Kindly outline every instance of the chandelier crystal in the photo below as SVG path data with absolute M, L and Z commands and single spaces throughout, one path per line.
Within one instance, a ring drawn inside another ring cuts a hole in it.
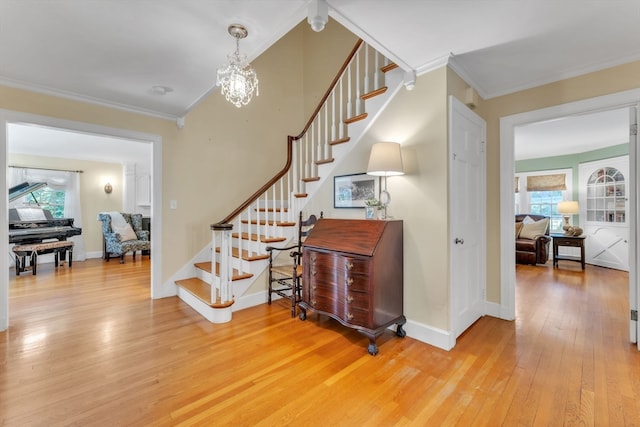
M 228 29 L 229 34 L 236 39 L 236 51 L 228 55 L 228 63 L 223 68 L 218 70 L 217 75 L 218 84 L 221 88 L 221 92 L 229 102 L 239 108 L 243 105 L 247 105 L 251 100 L 254 94 L 259 95 L 257 74 L 250 66 L 245 55 L 239 54 L 239 40 L 246 37 L 248 33 L 247 29 L 243 26 L 239 24 L 231 24 Z

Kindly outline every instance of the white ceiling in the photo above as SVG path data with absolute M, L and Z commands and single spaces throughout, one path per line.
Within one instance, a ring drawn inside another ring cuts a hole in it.
M 629 109 L 619 109 L 566 117 L 520 126 L 515 129 L 515 143 L 514 154 L 515 160 L 520 160 L 580 153 L 629 142 Z
M 22 154 L 72 159 L 121 164 L 134 163 L 145 170 L 150 170 L 152 151 L 151 143 L 142 142 L 69 131 L 46 127 L 24 124 L 8 124 L 8 152 L 14 154 Z M 11 161 L 10 165 L 24 166 Z
M 237 22 L 248 27 L 249 36 L 240 43 L 241 52 L 254 59 L 306 17 L 309 0 L 164 0 L 142 1 L 98 0 L 0 0 L 0 83 L 92 100 L 168 117 L 181 117 L 215 86 L 216 69 L 226 62 L 226 55 L 235 49 L 234 39 L 226 32 L 229 24 Z M 452 65 L 485 98 L 491 97 L 613 65 L 640 59 L 640 0 L 482 0 L 327 0 L 331 17 L 390 56 L 404 68 L 421 71 L 453 55 Z M 151 88 L 156 85 L 171 87 L 173 91 L 163 96 L 152 93 Z
M 216 68 L 226 62 L 226 55 L 235 49 L 235 41 L 226 31 L 230 23 L 242 23 L 249 29 L 249 36 L 240 42 L 240 51 L 253 60 L 306 17 L 310 0 L 164 0 L 142 1 L 98 0 L 0 0 L 0 84 L 23 88 L 105 104 L 173 119 L 184 116 L 193 106 L 215 89 Z M 640 59 L 640 0 L 482 0 L 328 0 L 330 16 L 392 58 L 403 68 L 422 72 L 446 61 L 485 99 L 592 71 Z M 150 89 L 157 85 L 169 87 L 173 90 L 163 96 Z

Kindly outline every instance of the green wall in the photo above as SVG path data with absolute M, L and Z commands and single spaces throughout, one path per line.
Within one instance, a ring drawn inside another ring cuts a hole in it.
M 515 162 L 515 169 L 516 173 L 531 172 L 549 170 L 565 169 L 572 168 L 573 183 L 572 185 L 573 191 L 573 195 L 572 200 L 578 200 L 579 174 L 579 164 L 604 159 L 624 156 L 629 154 L 629 145 L 626 143 L 576 154 L 521 160 Z

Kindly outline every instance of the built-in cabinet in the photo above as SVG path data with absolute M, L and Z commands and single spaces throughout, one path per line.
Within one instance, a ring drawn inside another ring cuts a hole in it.
M 585 251 L 586 263 L 611 268 L 629 271 L 629 236 L 628 213 L 629 169 L 629 156 L 623 156 L 579 164 L 579 189 L 580 223 L 586 237 L 585 244 Z
M 614 167 L 604 166 L 593 171 L 589 177 L 586 186 L 586 199 L 587 203 L 586 212 L 586 220 L 592 222 L 621 223 L 626 223 L 626 188 L 625 175 L 618 169 Z

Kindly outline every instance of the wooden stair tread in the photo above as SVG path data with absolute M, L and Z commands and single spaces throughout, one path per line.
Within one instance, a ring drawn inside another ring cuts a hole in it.
M 253 225 L 270 225 L 270 226 L 274 225 L 284 227 L 294 226 L 297 224 L 294 222 L 278 221 L 268 220 L 270 221 L 260 220 L 261 221 L 255 220 L 251 220 L 250 223 Z M 249 222 L 248 220 L 242 220 L 241 222 L 244 224 L 248 224 Z
M 362 95 L 361 96 L 361 100 L 366 100 L 382 94 L 386 92 L 387 91 L 387 87 L 386 86 L 375 90 Z
M 268 259 L 270 255 L 266 254 L 250 255 L 249 254 L 247 250 L 243 250 L 241 259 L 245 260 L 246 261 L 255 261 L 257 260 Z M 240 255 L 237 248 L 233 247 L 232 250 L 232 256 L 236 258 L 240 258 Z M 220 248 L 216 246 L 216 252 L 220 253 Z
M 232 276 L 231 280 L 234 281 L 240 280 L 248 278 L 253 277 L 253 274 L 247 273 L 239 274 L 238 269 L 232 269 Z M 211 265 L 212 265 L 211 261 L 206 262 L 194 263 L 195 267 L 211 274 L 212 270 Z M 220 276 L 219 271 L 219 263 L 216 263 L 216 267 L 215 274 L 216 276 Z
M 288 212 L 288 208 L 258 208 L 260 209 L 256 209 L 256 211 L 261 212 Z
M 211 292 L 211 286 L 206 282 L 194 277 L 194 278 L 183 279 L 175 281 L 176 285 L 189 292 L 206 304 L 213 308 L 226 308 L 234 304 L 234 300 L 221 304 L 219 296 L 216 298 L 216 302 L 210 302 Z
M 344 120 L 345 125 L 346 124 L 351 124 L 353 123 L 364 119 L 367 118 L 368 114 L 369 113 L 363 113 L 361 114 Z
M 394 63 L 391 63 L 381 68 L 380 70 L 385 73 L 395 69 L 398 68 L 398 65 Z
M 329 142 L 329 146 L 330 144 L 331 146 L 340 144 L 345 143 L 350 141 L 350 137 L 345 137 L 343 138 L 342 138 L 335 140 Z
M 316 165 L 326 164 L 334 162 L 334 158 L 331 158 L 327 159 L 319 160 L 315 161 Z
M 305 182 L 310 182 L 319 181 L 320 179 L 320 177 L 309 177 L 301 179 L 303 180 L 301 181 Z
M 248 233 L 244 232 L 241 235 L 241 239 L 246 240 L 259 241 L 263 243 L 269 243 L 285 241 L 287 239 L 284 237 L 268 237 L 260 235 L 254 234 L 249 235 Z M 232 233 L 232 238 L 239 238 L 240 236 L 238 233 Z

